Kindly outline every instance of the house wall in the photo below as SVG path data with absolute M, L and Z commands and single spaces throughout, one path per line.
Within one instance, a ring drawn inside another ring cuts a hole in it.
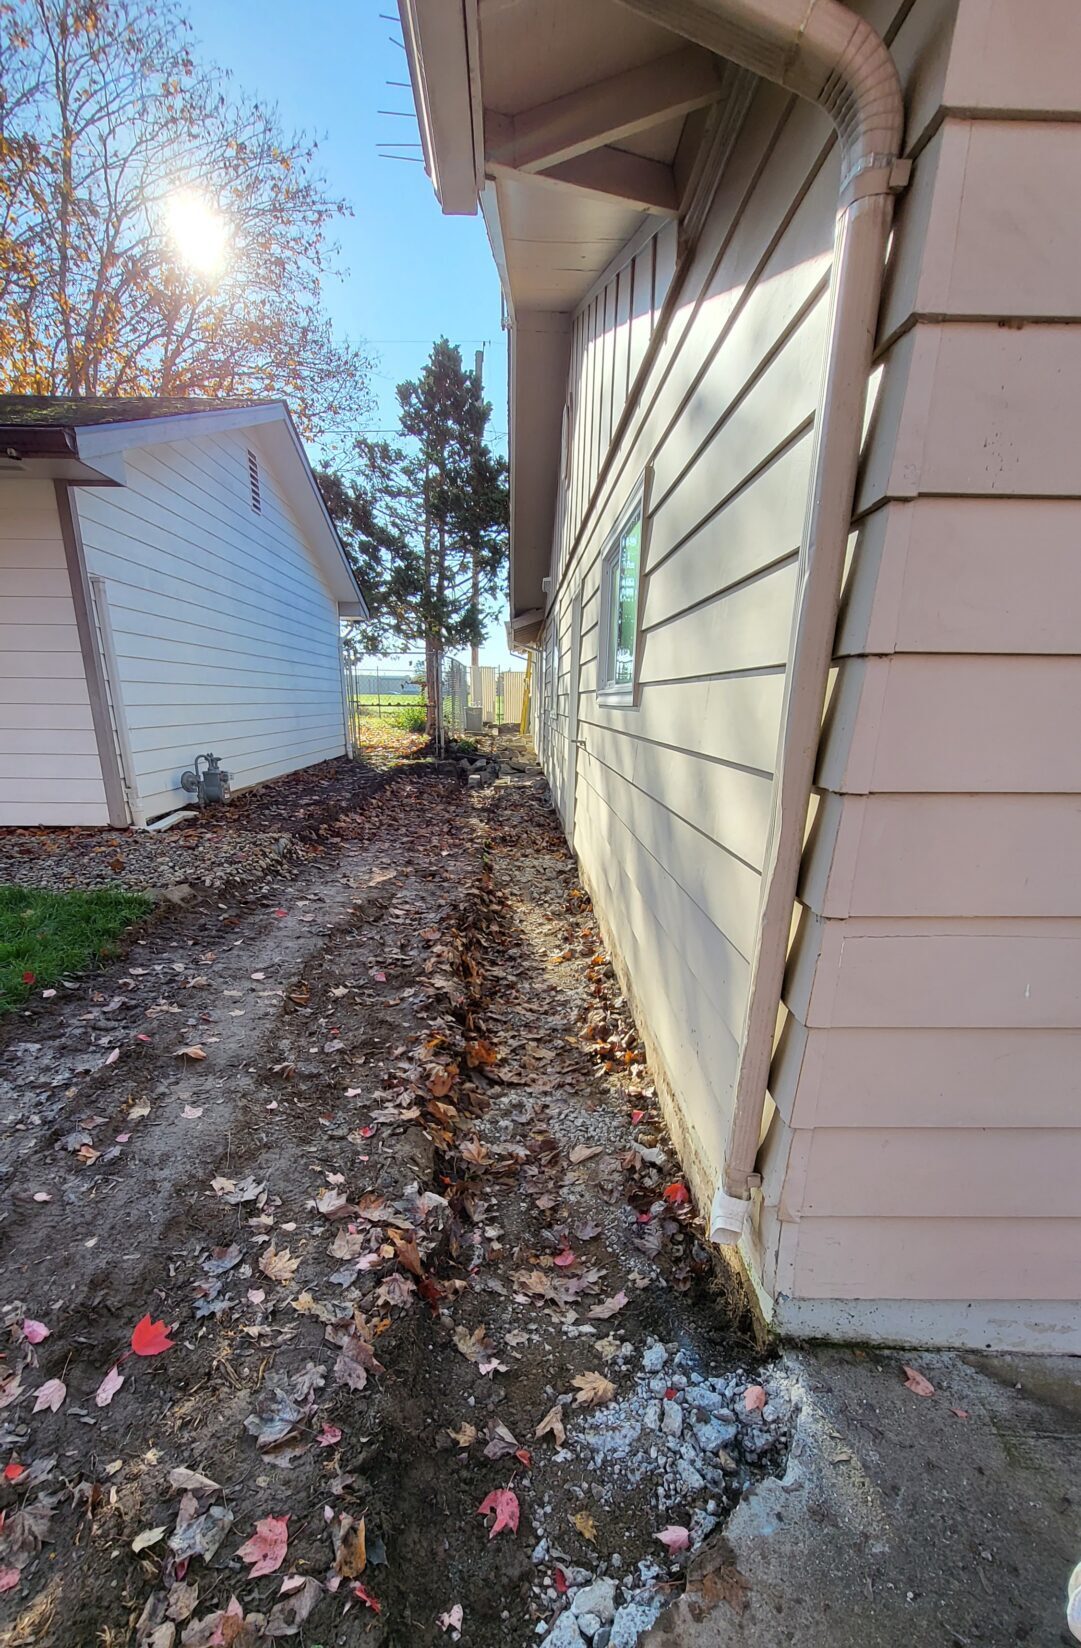
M 1075 1050 L 1081 1007 L 1074 965 L 1078 765 L 1062 732 L 1081 683 L 1076 608 L 1077 462 L 1076 212 L 1062 205 L 1081 174 L 1077 94 L 1061 71 L 1062 41 L 1079 23 L 1066 0 L 1042 0 L 1022 28 L 1008 0 L 868 0 L 858 7 L 889 40 L 904 84 L 913 184 L 899 211 L 880 331 L 880 362 L 833 694 L 774 1071 L 763 1186 L 747 1258 L 779 1323 L 820 1332 L 1062 1347 L 1078 1326 L 1073 1282 L 1081 1249 Z M 764 85 L 752 103 L 671 314 L 658 330 L 656 302 L 634 328 L 639 269 L 671 262 L 672 228 L 628 251 L 576 316 L 569 388 L 570 454 L 553 557 L 538 741 L 565 821 L 574 784 L 574 846 L 660 1075 L 687 1169 L 707 1196 L 720 1170 L 746 1001 L 825 328 L 839 167 L 828 121 L 818 111 Z M 608 535 L 647 464 L 653 468 L 641 588 L 637 699 L 630 709 L 597 707 L 598 565 Z M 583 602 L 581 678 L 568 679 L 574 592 Z M 571 693 L 578 689 L 578 748 L 565 739 Z
M 1062 67 L 1081 50 L 1081 14 L 1059 0 L 1019 8 L 994 0 L 961 0 L 944 67 L 939 113 L 921 133 L 912 187 L 898 214 L 898 242 L 880 320 L 881 387 L 856 502 L 859 526 L 837 646 L 838 672 L 818 768 L 819 806 L 801 882 L 802 917 L 785 988 L 789 1016 L 771 1081 L 779 1113 L 765 1152 L 762 1264 L 781 1322 L 796 1331 L 829 1331 L 841 1319 L 850 1333 L 1081 1350 L 1077 1279 L 1081 1255 L 1081 877 L 1081 767 L 1070 730 L 1081 694 L 1080 568 L 1081 474 L 1074 437 L 1081 408 L 1081 291 L 1076 278 L 1081 169 L 1081 97 Z
M 88 571 L 104 577 L 140 800 L 149 818 L 186 800 L 178 779 L 198 753 L 213 749 L 233 776 L 234 787 L 250 785 L 345 752 L 336 601 L 318 571 L 293 513 L 253 429 L 130 449 L 125 454 L 126 486 L 113 489 L 81 489 L 76 496 Z M 250 447 L 259 457 L 261 513 L 251 506 L 247 453 Z
M 53 482 L 18 478 L 4 481 L 0 495 L 0 825 L 104 825 L 110 821 Z

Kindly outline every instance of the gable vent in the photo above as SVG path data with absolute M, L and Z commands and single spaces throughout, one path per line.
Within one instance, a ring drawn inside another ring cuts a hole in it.
M 257 455 L 249 449 L 247 453 L 250 489 L 251 507 L 257 513 L 261 513 L 261 502 L 260 479 Z

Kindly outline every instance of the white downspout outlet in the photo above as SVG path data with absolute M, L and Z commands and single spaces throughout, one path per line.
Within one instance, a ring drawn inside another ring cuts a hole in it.
M 829 331 L 800 556 L 750 985 L 722 1175 L 711 1209 L 710 1236 L 721 1244 L 737 1244 L 746 1228 L 785 968 L 842 584 L 894 196 L 908 182 L 909 163 L 899 158 L 904 124 L 901 86 L 887 47 L 871 26 L 838 0 L 620 0 L 627 7 L 817 104 L 835 122 L 841 153 L 841 179 L 830 297 Z

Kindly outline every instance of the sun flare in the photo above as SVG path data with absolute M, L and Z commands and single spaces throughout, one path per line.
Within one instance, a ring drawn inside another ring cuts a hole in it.
M 166 219 L 169 235 L 180 258 L 190 269 L 205 276 L 212 276 L 220 272 L 228 256 L 230 233 L 227 220 L 206 198 L 194 190 L 184 189 L 171 195 L 166 203 Z

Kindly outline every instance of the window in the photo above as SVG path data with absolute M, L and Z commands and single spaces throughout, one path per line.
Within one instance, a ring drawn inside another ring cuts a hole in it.
M 644 518 L 644 488 L 640 487 L 608 543 L 601 565 L 601 624 L 598 693 L 602 703 L 629 704 L 633 701 L 638 625 L 639 578 Z
M 260 479 L 257 455 L 249 449 L 247 455 L 251 504 L 252 510 L 257 513 L 261 513 L 261 502 Z

